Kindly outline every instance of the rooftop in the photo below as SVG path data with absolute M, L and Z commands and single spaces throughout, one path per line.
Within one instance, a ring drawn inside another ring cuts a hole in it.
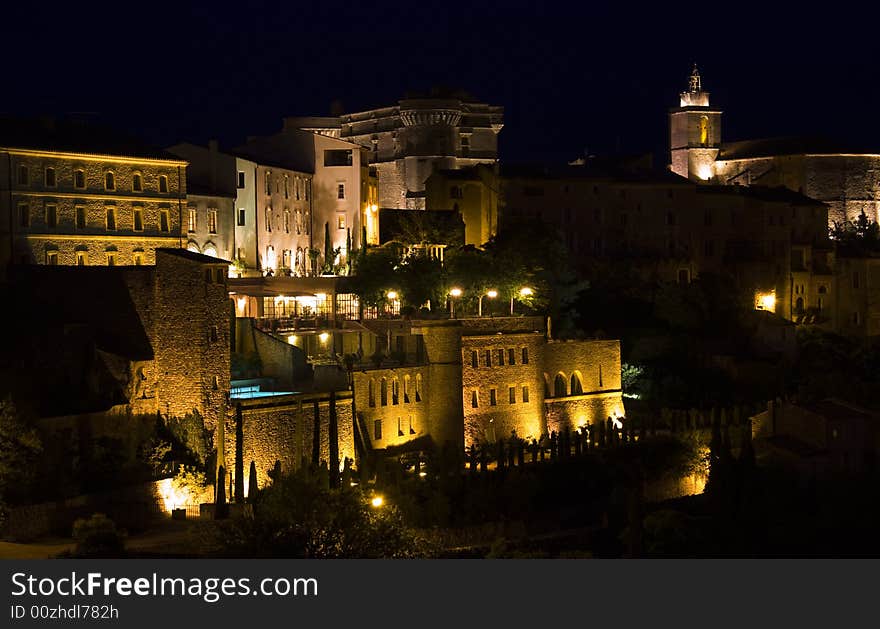
M 721 149 L 719 160 L 728 160 L 745 159 L 786 155 L 802 155 L 806 154 L 827 155 L 843 154 L 856 155 L 862 154 L 869 155 L 876 155 L 880 153 L 844 143 L 823 136 L 786 136 L 782 137 L 765 138 L 723 143 Z
M 0 114 L 0 146 L 19 149 L 98 155 L 173 161 L 177 163 L 185 163 L 180 158 L 125 133 L 78 118 L 21 118 Z

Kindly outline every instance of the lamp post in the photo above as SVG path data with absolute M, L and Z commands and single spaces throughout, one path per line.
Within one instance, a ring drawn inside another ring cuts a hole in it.
M 520 297 L 527 297 L 533 295 L 533 289 L 526 287 L 524 287 L 519 290 Z M 512 295 L 510 302 L 510 315 L 513 316 L 514 314 L 514 295 Z
M 449 293 L 450 297 L 450 318 L 455 318 L 455 313 L 454 309 L 455 299 L 462 295 L 462 290 L 459 288 L 452 288 Z
M 484 296 L 488 296 L 491 300 L 499 295 L 495 289 L 490 289 L 483 295 L 481 294 L 478 301 L 478 317 L 482 317 L 482 300 Z

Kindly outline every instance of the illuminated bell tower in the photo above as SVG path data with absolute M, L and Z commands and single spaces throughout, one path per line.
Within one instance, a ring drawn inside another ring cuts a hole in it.
M 670 148 L 671 160 L 670 169 L 681 176 L 700 181 L 710 181 L 714 175 L 714 164 L 720 151 L 721 135 L 721 110 L 709 108 L 709 92 L 703 91 L 699 72 L 695 64 L 689 79 L 688 89 L 680 94 L 680 106 L 670 110 Z

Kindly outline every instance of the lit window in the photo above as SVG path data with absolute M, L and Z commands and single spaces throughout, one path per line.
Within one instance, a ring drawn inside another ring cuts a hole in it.
M 267 232 L 272 232 L 272 221 L 271 208 L 266 208 L 265 213 L 265 228 Z
M 79 205 L 75 207 L 75 225 L 77 229 L 84 229 L 86 226 L 86 212 L 84 206 Z
M 168 177 L 162 174 L 159 178 L 159 193 L 167 193 L 169 189 L 168 186 Z
M 134 231 L 143 231 L 143 209 L 138 207 L 133 209 L 133 227 Z
M 245 208 L 239 208 L 238 211 L 238 223 L 237 221 L 238 226 L 245 226 L 246 222 L 246 212 Z
M 110 191 L 115 190 L 115 174 L 111 171 L 105 172 L 105 189 Z
M 77 266 L 86 266 L 88 263 L 88 255 L 87 251 L 76 251 L 76 262 Z
M 18 203 L 19 217 L 19 223 L 20 227 L 26 228 L 30 226 L 30 211 L 29 204 L 25 203 Z
M 57 206 L 53 204 L 46 204 L 46 223 L 48 228 L 53 229 L 57 227 Z
M 52 266 L 58 265 L 58 250 L 46 251 L 46 264 Z
M 197 228 L 197 208 L 189 208 L 188 217 L 188 232 L 195 232 Z
M 345 214 L 338 214 L 337 217 L 337 227 L 341 230 L 346 228 Z
M 269 171 L 268 171 L 264 173 L 265 192 L 267 195 L 271 195 L 271 175 Z
M 170 232 L 170 215 L 169 210 L 165 209 L 160 210 L 159 223 L 159 232 Z
M 134 173 L 132 179 L 132 187 L 133 191 L 137 192 L 141 192 L 143 189 L 143 176 L 139 173 Z
M 112 207 L 106 207 L 106 230 L 116 230 L 116 208 Z
M 290 233 L 290 211 L 285 208 L 283 216 L 284 222 L 284 227 L 285 233 Z M 285 178 L 285 182 L 287 181 Z
M 208 209 L 207 216 L 208 232 L 212 234 L 217 234 L 217 209 Z
M 83 170 L 79 169 L 74 171 L 74 187 L 78 189 L 84 189 L 86 186 L 85 174 Z
M 54 188 L 57 184 L 55 168 L 47 167 L 44 172 L 44 181 L 46 187 Z
M 29 185 L 29 171 L 28 166 L 24 165 L 19 165 L 18 172 L 18 184 L 24 186 Z
M 337 195 L 338 199 L 345 199 L 345 184 L 343 183 L 339 183 L 337 189 Z

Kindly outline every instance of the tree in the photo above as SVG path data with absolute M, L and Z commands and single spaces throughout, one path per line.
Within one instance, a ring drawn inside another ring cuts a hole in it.
M 0 401 L 0 501 L 13 502 L 26 500 L 30 495 L 39 471 L 39 457 L 42 451 L 42 443 L 37 431 L 22 415 L 17 409 L 10 397 Z
M 401 250 L 399 243 L 389 243 L 379 247 L 371 247 L 360 255 L 354 270 L 354 276 L 352 282 L 353 289 L 363 303 L 369 306 L 378 307 L 385 303 L 387 290 L 396 287 L 397 279 L 396 269 L 402 262 Z
M 247 499 L 249 503 L 253 504 L 256 500 L 258 492 L 257 472 L 255 460 L 252 460 L 250 466 L 248 484 L 248 492 Z
M 346 275 L 351 275 L 352 269 L 352 245 L 351 232 L 350 228 L 346 228 L 346 253 L 345 257 L 346 261 Z

